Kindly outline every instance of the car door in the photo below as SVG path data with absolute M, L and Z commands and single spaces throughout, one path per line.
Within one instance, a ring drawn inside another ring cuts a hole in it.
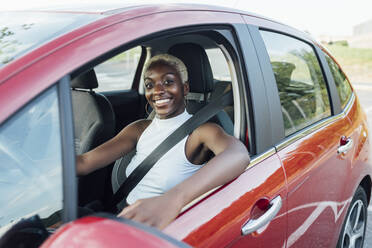
M 279 33 L 274 27 L 266 26 L 256 30 L 257 43 L 262 44 L 263 40 L 268 55 L 261 54 L 263 67 L 271 67 L 272 71 L 270 75 L 275 83 L 272 87 L 277 89 L 276 98 L 280 99 L 280 104 L 273 104 L 273 112 L 282 113 L 282 118 L 277 121 L 283 123 L 284 136 L 277 143 L 276 148 L 285 170 L 288 186 L 288 228 L 287 247 L 331 247 L 336 245 L 340 229 L 351 198 L 343 193 L 345 183 L 347 182 L 351 159 L 350 154 L 339 153 L 338 149 L 343 136 L 349 137 L 351 133 L 351 123 L 344 115 L 339 113 L 339 100 L 334 86 L 326 78 L 317 50 L 307 38 L 299 38 L 284 34 L 282 29 Z
M 223 44 L 224 46 L 238 48 L 224 55 L 232 61 L 236 61 L 232 65 L 232 78 L 240 78 L 242 81 L 237 80 L 240 90 L 240 106 L 245 114 L 240 121 L 247 127 L 242 136 L 247 138 L 246 143 L 252 154 L 252 160 L 245 172 L 232 182 L 210 192 L 191 203 L 179 217 L 164 230 L 168 234 L 193 246 L 198 247 L 285 247 L 287 218 L 286 213 L 286 184 L 284 171 L 279 158 L 273 146 L 270 146 L 271 132 L 267 132 L 267 128 L 270 124 L 267 100 L 262 76 L 255 51 L 248 31 L 241 19 L 238 23 L 234 23 L 234 32 L 227 30 L 223 32 L 227 37 L 232 37 L 229 44 Z M 249 106 L 254 106 L 253 111 Z M 245 68 L 243 72 L 240 68 Z M 233 88 L 238 86 L 233 84 Z

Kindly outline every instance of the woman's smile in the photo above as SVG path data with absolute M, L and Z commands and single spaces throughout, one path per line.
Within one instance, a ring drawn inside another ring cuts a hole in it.
M 156 107 L 159 107 L 157 108 L 162 107 L 168 105 L 168 103 L 172 100 L 169 98 L 166 98 L 164 99 L 155 100 L 154 102 Z

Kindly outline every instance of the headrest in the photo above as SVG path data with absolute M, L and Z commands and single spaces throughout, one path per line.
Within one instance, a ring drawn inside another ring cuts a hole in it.
M 98 87 L 98 83 L 97 80 L 96 75 L 93 69 L 90 70 L 81 74 L 73 79 L 72 79 L 70 84 L 71 88 L 88 89 L 93 89 Z
M 211 67 L 206 53 L 204 49 L 200 46 L 196 44 L 190 43 L 183 43 L 181 44 L 177 44 L 171 47 L 168 51 L 169 54 L 175 56 L 183 61 L 187 68 L 190 87 L 190 92 L 201 93 L 205 93 L 212 92 L 214 86 L 213 75 Z
M 289 85 L 291 81 L 291 77 L 292 73 L 296 67 L 293 63 L 285 62 L 275 61 L 271 63 L 275 78 L 277 82 L 277 84 L 281 85 L 285 85 L 287 86 Z

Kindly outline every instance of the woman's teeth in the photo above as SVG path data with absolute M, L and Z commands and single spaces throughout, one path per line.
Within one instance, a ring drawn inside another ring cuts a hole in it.
M 162 99 L 160 100 L 156 100 L 155 103 L 157 105 L 159 105 L 167 103 L 171 100 L 169 99 Z

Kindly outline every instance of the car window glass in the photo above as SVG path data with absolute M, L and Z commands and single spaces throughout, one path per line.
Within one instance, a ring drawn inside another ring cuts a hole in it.
M 55 214 L 62 209 L 63 196 L 62 193 L 62 170 L 61 147 L 60 128 L 57 89 L 53 87 L 38 97 L 0 126 L 0 235 L 7 231 L 10 227 L 21 219 L 38 214 L 44 223 L 49 226 L 60 220 Z
M 212 70 L 214 79 L 221 81 L 231 81 L 230 71 L 229 70 L 227 62 L 222 52 L 219 48 L 214 48 L 210 49 L 206 49 L 206 51 Z
M 43 12 L 16 12 L 1 12 L 0 19 L 0 67 L 8 63 L 27 51 L 55 37 L 93 21 L 102 17 L 102 15 L 82 14 L 76 15 L 72 15 L 69 13 L 58 12 L 53 13 Z
M 261 33 L 267 49 L 279 92 L 280 99 L 285 129 L 285 135 L 287 136 L 315 122 L 331 115 L 330 104 L 327 88 L 319 62 L 313 48 L 309 44 L 288 36 L 268 31 L 261 31 Z
M 138 65 L 142 50 L 140 46 L 137 46 L 118 55 L 102 63 L 94 68 L 97 78 L 99 86 L 96 91 L 100 92 L 131 89 L 137 66 Z
M 340 68 L 335 61 L 326 54 L 325 55 L 326 59 L 334 79 L 340 99 L 341 104 L 342 108 L 344 108 L 349 100 L 351 96 L 352 91 L 348 80 Z

